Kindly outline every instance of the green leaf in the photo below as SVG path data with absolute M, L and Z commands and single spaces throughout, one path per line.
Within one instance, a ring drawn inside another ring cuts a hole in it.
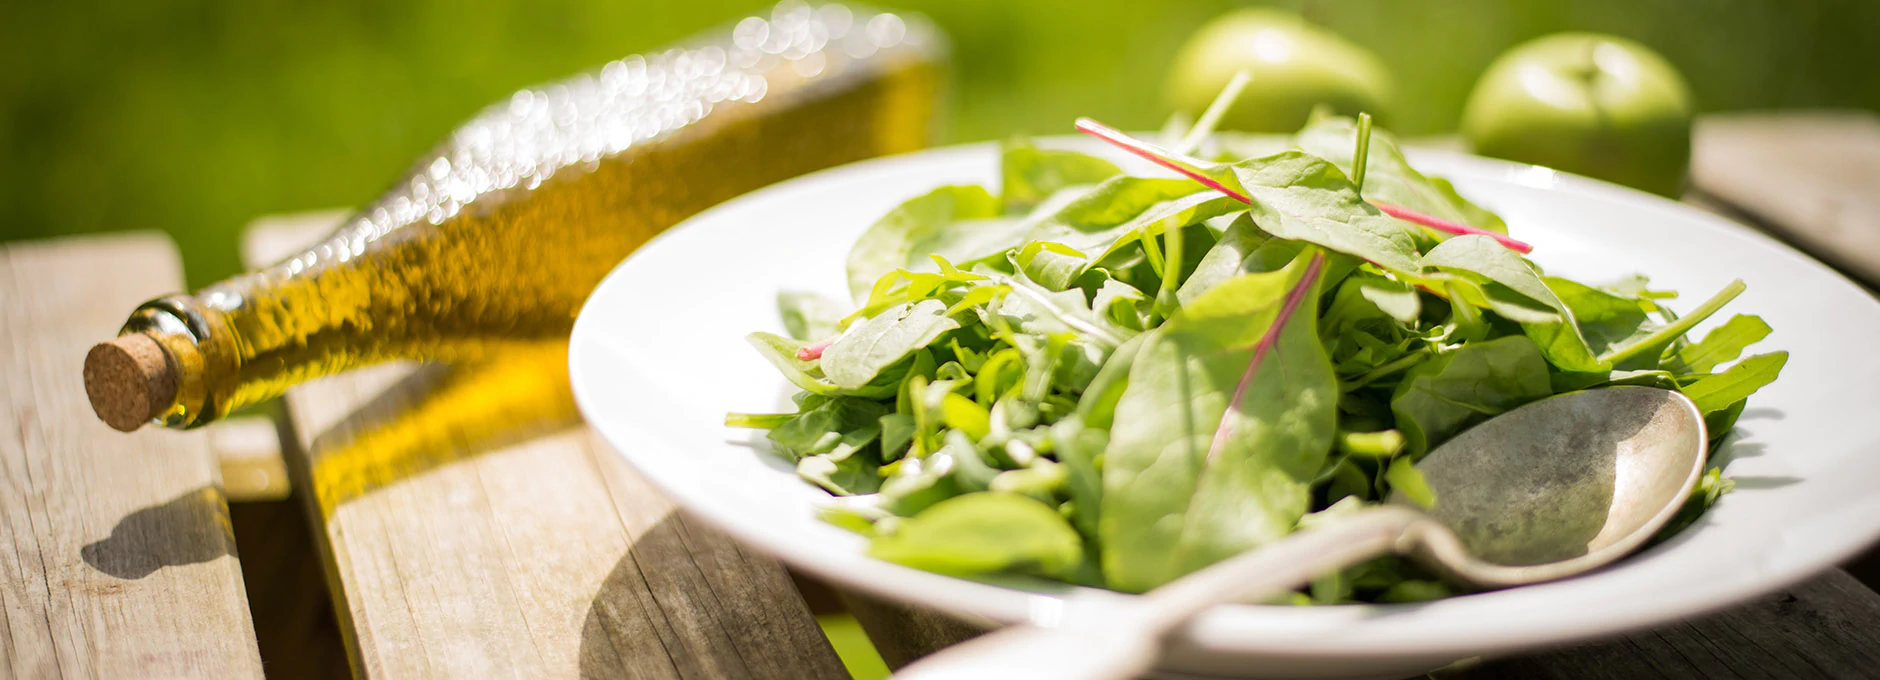
M 1659 327 L 1648 314 L 1646 308 L 1637 300 L 1618 296 L 1583 284 L 1559 277 L 1543 277 L 1544 283 L 1569 309 L 1589 347 L 1596 356 L 1602 356 L 1615 349 L 1624 347 L 1649 335 Z M 1648 365 L 1634 368 L 1655 368 L 1657 356 L 1646 357 Z
M 849 289 L 856 302 L 864 302 L 875 282 L 896 269 L 915 271 L 932 270 L 929 255 L 938 254 L 952 261 L 963 263 L 1017 244 L 1022 234 L 1017 231 L 1015 220 L 996 219 L 1002 211 L 1000 202 L 983 188 L 976 186 L 945 186 L 901 204 L 869 228 L 852 246 L 847 261 Z
M 1065 486 L 1075 509 L 1070 518 L 1074 526 L 1088 539 L 1097 540 L 1103 490 L 1101 459 L 1108 442 L 1108 432 L 1104 429 L 1088 426 L 1078 415 L 1071 415 L 1050 426 L 1049 435 L 1058 460 L 1065 471 Z
M 1099 528 L 1104 572 L 1113 588 L 1140 592 L 1287 534 L 1310 506 L 1309 486 L 1330 449 L 1336 418 L 1337 384 L 1316 333 L 1316 320 L 1308 308 L 1280 327 L 1273 327 L 1288 297 L 1301 282 L 1308 257 L 1279 272 L 1246 275 L 1225 281 L 1186 306 L 1144 342 L 1129 372 L 1128 383 L 1115 409 L 1115 421 L 1104 457 L 1104 496 Z M 1255 345 L 1274 333 L 1269 356 L 1250 374 Z M 1236 411 L 1228 411 L 1245 375 L 1250 375 Z M 1316 300 L 1315 289 L 1305 299 Z
M 1744 349 L 1768 336 L 1772 330 L 1760 317 L 1752 315 L 1736 315 L 1709 333 L 1700 341 L 1681 348 L 1674 357 L 1672 368 L 1681 372 L 1694 373 L 1710 373 L 1718 365 L 1736 360 Z
M 1506 233 L 1505 223 L 1492 213 L 1463 199 L 1446 180 L 1428 177 L 1411 167 L 1394 137 L 1383 130 L 1373 127 L 1371 131 L 1363 193 L 1369 199 L 1400 206 L 1443 219 L 1498 233 Z M 1353 175 L 1352 161 L 1357 141 L 1357 126 L 1351 117 L 1326 117 L 1315 121 L 1299 132 L 1294 141 L 1304 151 L 1332 162 L 1348 176 Z
M 811 409 L 795 415 L 790 420 L 775 427 L 767 435 L 770 441 L 801 456 L 824 454 L 834 450 L 840 445 L 858 449 L 875 440 L 880 435 L 880 419 L 891 411 L 889 407 L 870 399 L 847 397 L 830 399 Z
M 953 458 L 949 456 L 936 456 L 937 460 L 931 462 L 921 458 L 906 457 L 880 469 L 886 476 L 881 485 L 879 495 L 882 509 L 903 517 L 910 517 L 935 504 L 959 495 L 962 491 L 952 473 Z
M 1755 392 L 1775 380 L 1788 359 L 1788 352 L 1780 351 L 1745 358 L 1726 370 L 1701 379 L 1683 388 L 1684 394 L 1692 399 L 1703 413 L 1707 414 L 1726 409 L 1736 402 L 1746 399 Z
M 847 393 L 865 396 L 881 396 L 892 393 L 892 389 L 882 390 L 870 387 L 854 390 L 846 390 L 838 386 L 825 377 L 818 361 L 804 361 L 798 358 L 798 354 L 807 344 L 765 332 L 756 332 L 747 336 L 747 340 L 791 383 L 812 394 L 829 395 Z
M 1094 262 L 1131 244 L 1163 232 L 1241 210 L 1241 206 L 1235 201 L 1186 179 L 1153 178 L 1118 176 L 1106 181 L 1068 203 L 1041 221 L 1026 237 L 1026 241 L 1049 241 L 1089 255 Z
M 1610 368 L 1609 364 L 1600 360 L 1583 336 L 1571 309 L 1548 287 L 1534 267 L 1518 254 L 1486 236 L 1467 235 L 1450 238 L 1433 248 L 1422 258 L 1424 267 L 1476 277 L 1486 294 L 1505 303 L 1499 306 L 1486 300 L 1480 304 L 1521 323 L 1526 333 L 1554 366 L 1571 371 L 1602 371 Z M 1535 317 L 1513 313 L 1525 303 L 1537 303 L 1554 316 Z M 1496 296 L 1495 285 L 1519 297 Z
M 1013 493 L 984 492 L 969 494 L 943 501 L 900 523 L 895 532 L 875 538 L 869 547 L 870 556 L 925 570 L 956 575 L 969 575 L 1002 572 L 1031 573 L 1067 579 L 1083 558 L 1082 539 L 1055 509 L 1034 499 Z
M 1029 278 L 1048 290 L 1063 291 L 1072 286 L 1088 264 L 1088 259 L 1084 254 L 1064 245 L 1045 241 L 1034 241 L 1021 248 L 1015 258 L 1016 264 Z
M 869 384 L 885 369 L 932 343 L 946 332 L 959 327 L 959 323 L 946 315 L 947 305 L 939 300 L 930 299 L 891 309 L 852 326 L 834 341 L 821 355 L 820 366 L 830 382 L 841 388 L 854 389 Z
M 1232 175 L 1252 201 L 1248 209 L 1259 228 L 1276 237 L 1313 243 L 1372 262 L 1378 266 L 1402 274 L 1416 274 L 1419 266 L 1414 238 L 1402 222 L 1385 215 L 1362 199 L 1343 171 L 1321 157 L 1290 150 L 1273 156 L 1245 161 L 1231 166 Z
M 1411 453 L 1420 455 L 1471 426 L 1516 407 L 1552 395 L 1547 364 L 1532 340 L 1522 336 L 1508 336 L 1484 342 L 1471 343 L 1412 367 L 1404 374 L 1391 398 L 1391 408 L 1396 420 L 1396 428 L 1405 436 Z
M 1071 187 L 1096 184 L 1121 173 L 1119 168 L 1106 160 L 1078 152 L 1052 149 L 1039 149 L 1026 138 L 1011 138 L 1001 145 L 1001 198 L 1007 213 L 1021 212 L 1031 209 L 1055 193 Z
M 807 457 L 798 461 L 796 470 L 800 477 L 838 496 L 850 496 L 876 492 L 881 484 L 877 463 L 858 450 L 845 447 L 831 453 Z
M 990 420 L 987 408 L 976 403 L 972 399 L 955 392 L 948 392 L 942 400 L 941 411 L 943 421 L 947 426 L 963 433 L 976 441 L 986 436 L 990 428 Z
M 1251 216 L 1243 214 L 1234 218 L 1215 245 L 1200 260 L 1195 269 L 1183 283 L 1176 296 L 1184 306 L 1221 282 L 1242 274 L 1277 271 L 1293 261 L 1307 244 L 1303 242 L 1275 238 L 1258 228 Z

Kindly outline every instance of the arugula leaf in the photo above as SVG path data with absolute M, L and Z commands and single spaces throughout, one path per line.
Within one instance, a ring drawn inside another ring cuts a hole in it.
M 1310 507 L 1309 485 L 1330 449 L 1336 416 L 1337 385 L 1317 335 L 1315 315 L 1308 311 L 1275 328 L 1287 300 L 1310 268 L 1303 257 L 1281 272 L 1244 275 L 1224 282 L 1186 306 L 1145 341 L 1129 372 L 1104 457 L 1104 498 L 1099 524 L 1103 569 L 1112 587 L 1127 591 L 1147 590 L 1206 565 L 1284 536 Z M 1268 363 L 1249 373 L 1257 345 L 1272 336 Z M 1305 282 L 1308 300 L 1316 300 L 1315 280 Z
M 1016 221 L 997 219 L 1002 211 L 1000 202 L 980 186 L 945 186 L 901 204 L 870 227 L 851 248 L 847 262 L 850 293 L 858 304 L 864 302 L 877 281 L 897 269 L 916 271 L 930 267 L 929 254 L 939 254 L 953 261 L 965 262 L 1004 248 L 997 246 L 1022 236 L 1014 232 Z M 967 256 L 957 255 L 962 250 L 970 252 Z
M 841 496 L 849 496 L 872 493 L 878 490 L 881 480 L 877 473 L 878 465 L 856 449 L 844 447 L 829 453 L 806 457 L 798 461 L 796 470 L 800 477 L 823 488 L 831 493 Z
M 1007 213 L 1022 212 L 1034 207 L 1053 194 L 1071 187 L 1096 184 L 1121 173 L 1119 168 L 1106 160 L 1074 151 L 1036 148 L 1028 138 L 1011 138 L 1001 144 L 1001 197 Z
M 904 521 L 892 533 L 874 538 L 869 549 L 870 556 L 929 571 L 960 575 L 1006 572 L 1031 573 L 1068 579 L 1084 557 L 1081 537 L 1056 510 L 1032 498 L 1013 493 L 979 492 L 945 500 Z
M 1516 318 L 1553 366 L 1570 371 L 1606 371 L 1611 365 L 1598 357 L 1584 336 L 1571 309 L 1548 287 L 1534 267 L 1519 255 L 1486 236 L 1466 235 L 1446 239 L 1424 256 L 1421 266 L 1478 277 L 1482 283 L 1496 284 L 1519 296 L 1515 298 L 1500 297 L 1511 305 L 1483 304 L 1500 313 L 1528 301 L 1538 303 L 1553 314 L 1554 318 Z M 1492 286 L 1484 286 L 1485 292 L 1494 297 Z
M 1088 258 L 1084 254 L 1064 245 L 1047 241 L 1032 241 L 1019 250 L 1014 259 L 1019 269 L 1029 278 L 1048 290 L 1063 291 L 1073 286 L 1088 264 Z
M 955 462 L 953 456 L 935 456 L 933 460 L 915 457 L 905 457 L 879 470 L 886 475 L 881 484 L 879 494 L 881 508 L 898 516 L 911 517 L 932 506 L 962 493 L 951 468 Z
M 822 353 L 819 365 L 829 381 L 839 388 L 855 389 L 869 384 L 885 369 L 932 343 L 946 332 L 960 327 L 958 322 L 947 316 L 947 305 L 939 300 L 929 299 L 910 305 L 906 304 L 877 315 L 852 326 Z
M 1695 373 L 1709 373 L 1719 364 L 1736 360 L 1745 348 L 1767 337 L 1772 330 L 1760 317 L 1752 315 L 1737 315 L 1710 332 L 1700 341 L 1681 348 L 1672 359 L 1671 368 L 1680 372 Z
M 1405 373 L 1389 400 L 1396 419 L 1396 427 L 1406 438 L 1409 451 L 1418 456 L 1477 423 L 1521 405 L 1553 394 L 1546 362 L 1532 340 L 1522 336 L 1507 336 L 1484 342 L 1471 343 L 1412 367 Z
M 1744 399 L 1776 379 L 1787 361 L 1789 352 L 1779 351 L 1745 358 L 1725 371 L 1701 379 L 1683 388 L 1684 394 L 1692 399 L 1703 413 L 1708 414 L 1723 410 Z
M 796 415 L 771 430 L 768 436 L 770 441 L 798 456 L 805 456 L 829 453 L 841 445 L 857 450 L 875 440 L 880 434 L 880 419 L 891 411 L 888 407 L 870 399 L 837 396 Z
M 1639 301 L 1618 296 L 1583 284 L 1559 277 L 1543 277 L 1544 283 L 1569 309 L 1590 349 L 1598 356 L 1603 356 L 1618 348 L 1624 347 L 1649 335 L 1658 328 Z M 1645 368 L 1656 367 L 1657 356 L 1648 356 Z
M 1118 176 L 1106 181 L 1071 201 L 1039 223 L 1027 236 L 1027 241 L 1050 241 L 1090 255 L 1092 263 L 1131 244 L 1166 231 L 1238 211 L 1240 204 L 1215 192 L 1183 179 Z

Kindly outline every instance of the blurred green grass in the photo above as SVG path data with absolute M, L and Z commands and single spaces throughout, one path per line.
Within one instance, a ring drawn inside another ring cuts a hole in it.
M 163 229 L 176 236 L 194 287 L 237 271 L 237 230 L 256 215 L 359 204 L 372 198 L 461 119 L 520 86 L 559 77 L 766 9 L 755 0 L 630 1 L 570 0 L 455 2 L 436 0 L 181 0 L 161 3 L 7 3 L 0 10 L 0 126 L 0 240 L 127 229 Z M 1450 130 L 1473 80 L 1497 53 L 1522 40 L 1560 30 L 1597 30 L 1631 37 L 1662 51 L 1689 78 L 1704 110 L 1820 106 L 1880 108 L 1880 45 L 1867 34 L 1880 23 L 1880 4 L 1866 0 L 1586 0 L 1578 2 L 1510 2 L 1499 0 L 1326 0 L 1282 3 L 1377 51 L 1394 72 L 1401 92 L 1395 127 L 1406 135 Z M 1155 127 L 1164 117 L 1160 78 L 1180 41 L 1201 22 L 1244 3 L 1209 0 L 1055 3 L 996 0 L 905 0 L 881 4 L 926 12 L 953 35 L 958 65 L 946 141 L 998 138 L 1014 132 L 1062 134 L 1076 115 L 1090 115 L 1127 127 Z

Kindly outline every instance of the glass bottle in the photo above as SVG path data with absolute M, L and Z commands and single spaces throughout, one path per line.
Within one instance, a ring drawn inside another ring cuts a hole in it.
M 768 18 L 754 17 L 665 51 L 613 61 L 596 72 L 518 92 L 467 121 L 387 192 L 323 241 L 267 269 L 240 275 L 197 292 L 153 299 L 134 311 L 118 339 L 94 347 L 85 367 L 86 388 L 101 419 L 125 432 L 151 421 L 173 428 L 198 427 L 312 378 L 392 359 L 467 361 L 534 344 L 565 342 L 582 302 L 602 277 L 633 250 L 673 224 L 721 201 L 789 177 L 855 160 L 918 149 L 929 140 L 946 50 L 943 36 L 920 19 L 828 5 L 785 4 Z

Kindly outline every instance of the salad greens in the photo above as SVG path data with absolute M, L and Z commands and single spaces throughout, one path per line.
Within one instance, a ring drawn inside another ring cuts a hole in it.
M 1723 439 L 1751 393 L 1778 377 L 1786 352 L 1739 357 L 1771 330 L 1760 318 L 1739 314 L 1695 341 L 1686 334 L 1743 290 L 1739 281 L 1681 316 L 1641 277 L 1598 286 L 1548 275 L 1527 259 L 1501 219 L 1409 165 L 1393 138 L 1359 120 L 1321 116 L 1293 139 L 1295 148 L 1255 158 L 1202 161 L 1179 157 L 1090 122 L 1079 126 L 1190 177 L 1131 177 L 1104 159 L 1015 140 L 1003 147 L 998 194 L 976 186 L 947 186 L 913 198 L 883 217 L 854 244 L 847 263 L 852 304 L 791 292 L 778 300 L 790 338 L 757 332 L 751 342 L 799 389 L 792 414 L 730 414 L 727 425 L 765 429 L 776 452 L 793 460 L 801 477 L 833 494 L 824 518 L 869 537 L 873 556 L 960 576 L 1012 572 L 1137 593 L 1400 491 L 1414 502 L 1434 501 L 1414 464 L 1433 447 L 1497 414 L 1557 393 L 1625 384 L 1681 389 L 1704 410 L 1714 441 Z M 1445 596 L 1449 589 L 1405 560 L 1386 557 L 1317 581 L 1299 602 L 1402 601 Z M 1679 519 L 1686 523 L 1730 486 L 1713 471 Z

